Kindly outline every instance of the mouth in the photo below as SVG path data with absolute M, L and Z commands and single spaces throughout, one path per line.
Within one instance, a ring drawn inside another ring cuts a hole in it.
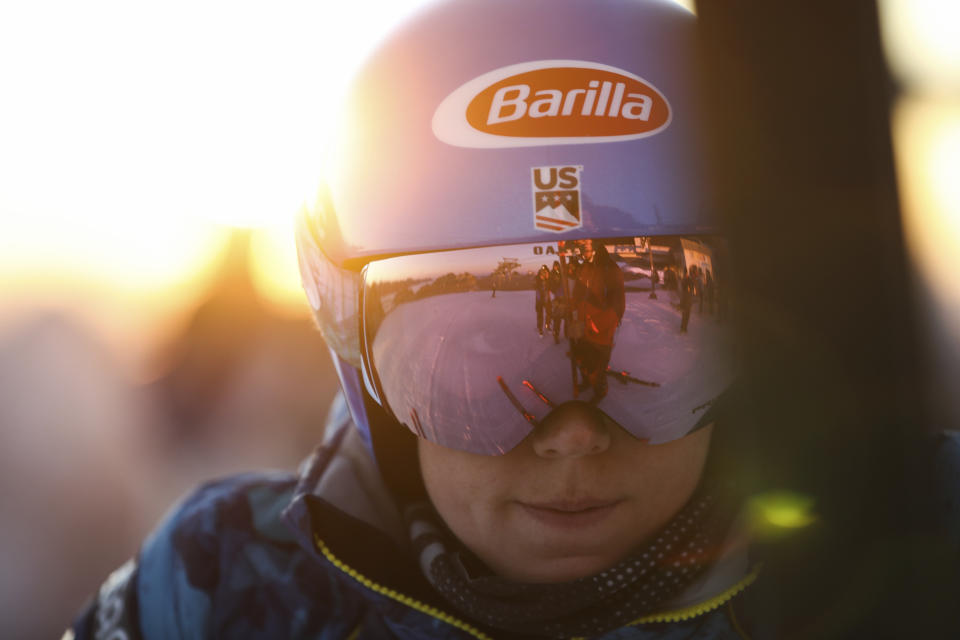
M 517 503 L 525 513 L 538 522 L 552 528 L 563 529 L 578 529 L 598 524 L 610 517 L 621 501 L 614 500 L 583 499 L 585 500 L 538 502 L 528 502 L 518 501 Z

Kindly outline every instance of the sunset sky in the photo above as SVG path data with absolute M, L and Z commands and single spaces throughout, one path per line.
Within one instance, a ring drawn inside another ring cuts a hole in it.
M 103 333 L 115 346 L 149 349 L 155 334 L 197 302 L 231 227 L 255 227 L 253 269 L 261 293 L 281 305 L 302 305 L 292 241 L 292 217 L 321 174 L 324 148 L 347 81 L 375 40 L 422 1 L 400 0 L 370 4 L 297 0 L 281 2 L 172 1 L 157 3 L 94 0 L 80 4 L 55 0 L 16 0 L 0 5 L 0 175 L 4 176 L 0 199 L 0 330 L 38 308 L 64 308 Z

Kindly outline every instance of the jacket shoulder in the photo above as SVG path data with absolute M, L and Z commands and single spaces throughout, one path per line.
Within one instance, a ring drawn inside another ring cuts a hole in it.
M 207 637 L 234 619 L 236 605 L 258 581 L 281 573 L 290 561 L 293 539 L 280 520 L 280 513 L 290 499 L 296 481 L 291 474 L 241 474 L 204 484 L 175 506 L 152 535 L 143 543 L 137 564 L 137 595 L 140 623 L 146 637 L 193 639 Z
M 203 484 L 174 507 L 145 541 L 137 557 L 112 574 L 65 637 L 99 638 L 196 640 L 209 637 L 273 638 L 278 637 L 321 637 L 337 623 L 337 585 L 325 567 L 303 552 L 282 520 L 281 513 L 290 502 L 297 483 L 294 475 L 276 473 L 239 475 Z

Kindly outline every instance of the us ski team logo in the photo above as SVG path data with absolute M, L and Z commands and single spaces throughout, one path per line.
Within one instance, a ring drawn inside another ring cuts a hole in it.
M 534 223 L 536 228 L 554 232 L 564 232 L 582 227 L 580 204 L 580 173 L 583 166 L 532 167 L 532 183 L 534 202 Z

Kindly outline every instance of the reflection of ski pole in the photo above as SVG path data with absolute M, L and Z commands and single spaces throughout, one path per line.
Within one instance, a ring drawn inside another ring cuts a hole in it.
M 411 407 L 410 411 L 410 415 L 417 434 L 420 438 L 425 438 L 425 437 L 419 417 L 415 409 Z
M 527 380 L 523 380 L 523 385 L 527 387 L 536 394 L 539 399 L 552 408 L 556 406 L 553 402 L 537 389 L 534 386 L 531 382 Z
M 716 399 L 711 399 L 704 403 L 695 407 L 691 411 L 691 413 L 695 413 L 708 407 L 714 403 Z
M 651 387 L 660 387 L 660 383 L 638 379 L 638 378 L 631 376 L 629 371 L 614 371 L 608 366 L 605 373 L 623 384 L 627 384 L 629 382 Z
M 512 392 L 511 392 L 501 376 L 497 376 L 497 380 L 501 388 L 512 404 L 530 424 L 535 425 L 537 424 L 536 418 L 525 410 L 523 406 Z

